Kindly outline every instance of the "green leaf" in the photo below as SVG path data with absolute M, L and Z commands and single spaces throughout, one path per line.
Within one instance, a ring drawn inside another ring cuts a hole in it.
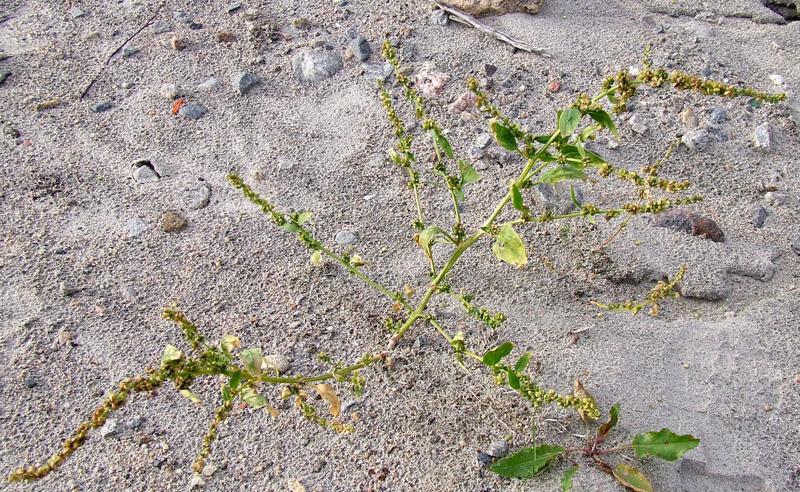
M 228 384 L 232 390 L 236 390 L 241 382 L 242 375 L 242 371 L 236 370 L 231 376 Z
M 296 226 L 290 222 L 285 222 L 282 226 L 284 229 L 292 233 L 295 233 L 300 232 L 300 228 Z
M 179 391 L 181 395 L 185 397 L 194 403 L 198 405 L 201 405 L 202 403 L 201 399 L 194 393 L 191 390 L 187 389 L 183 389 Z
M 515 181 L 512 180 L 510 183 L 510 190 L 512 198 L 512 202 L 513 206 L 516 210 L 523 211 L 524 207 L 523 198 L 519 189 Z
M 599 442 L 605 439 L 613 428 L 617 425 L 620 407 L 619 402 L 610 409 L 609 414 L 609 420 L 599 427 L 597 434 L 597 441 Z
M 264 397 L 256 393 L 256 391 L 249 387 L 243 389 L 240 395 L 241 399 L 249 405 L 257 409 L 266 406 L 268 402 Z
M 504 148 L 510 151 L 519 151 L 517 144 L 516 139 L 510 129 L 500 124 L 494 117 L 489 124 L 490 131 L 500 145 Z
M 483 357 L 482 360 L 485 365 L 491 367 L 495 366 L 498 363 L 505 357 L 511 353 L 515 345 L 514 343 L 510 342 L 505 342 L 497 347 L 486 352 Z
M 610 103 L 615 105 L 619 103 L 620 102 L 618 98 L 611 94 L 610 94 L 606 96 L 608 97 L 607 98 Z
M 507 371 L 508 378 L 508 382 L 510 387 L 515 390 L 519 390 L 520 386 L 520 382 L 516 372 L 512 371 Z
M 441 147 L 448 158 L 453 159 L 454 155 L 450 144 L 448 140 L 443 136 L 439 134 L 438 142 L 440 147 Z
M 231 389 L 228 385 L 224 384 L 223 384 L 221 388 L 222 397 L 225 402 L 229 402 L 232 401 L 232 396 Z
M 571 166 L 567 165 L 568 166 L 561 166 L 550 169 L 541 175 L 539 179 L 539 183 L 549 183 L 554 184 L 562 181 L 574 179 L 580 179 L 585 181 L 588 177 L 586 173 Z
M 613 471 L 614 477 L 623 485 L 637 492 L 653 492 L 652 486 L 648 479 L 639 471 L 631 466 L 624 463 L 619 463 Z
M 300 214 L 299 215 L 297 221 L 298 225 L 302 225 L 312 217 L 313 212 L 307 211 L 309 212 L 304 212 Z
M 510 224 L 505 224 L 497 236 L 495 241 L 492 246 L 492 250 L 495 256 L 502 261 L 521 268 L 527 264 L 527 256 L 525 247 L 519 235 L 515 232 Z
M 583 144 L 580 140 L 576 142 L 576 147 L 582 159 L 586 157 L 586 152 Z
M 595 133 L 602 129 L 602 125 L 594 124 L 596 125 L 591 125 L 584 128 L 581 133 L 580 141 L 585 142 Z
M 322 260 L 321 252 L 319 250 L 315 250 L 312 254 L 310 258 L 311 263 L 315 266 L 319 266 L 321 264 Z
M 602 126 L 610 130 L 615 137 L 619 138 L 618 133 L 612 118 L 607 112 L 601 109 L 597 109 L 586 112 L 591 118 Z M 617 104 L 613 100 L 612 103 Z M 611 97 L 608 98 L 611 100 Z
M 545 470 L 553 459 L 564 453 L 565 449 L 559 446 L 547 445 L 542 445 L 535 448 L 526 448 L 509 457 L 501 459 L 488 469 L 502 476 L 510 478 L 528 478 Z
M 572 488 L 573 484 L 572 482 L 572 478 L 579 468 L 579 465 L 575 465 L 565 472 L 564 476 L 561 481 L 561 488 L 564 492 L 568 491 Z
M 515 371 L 517 372 L 521 372 L 526 368 L 528 364 L 532 354 L 531 352 L 527 352 L 522 356 L 520 358 L 517 362 L 515 366 Z
M 700 440 L 690 435 L 679 435 L 672 433 L 668 428 L 664 428 L 658 432 L 648 432 L 634 437 L 632 444 L 637 456 L 641 458 L 652 455 L 667 461 L 674 461 L 680 458 L 684 453 L 693 449 L 699 445 Z
M 429 226 L 424 231 L 419 234 L 418 241 L 420 247 L 422 247 L 426 254 L 430 256 L 432 246 L 436 241 L 436 236 L 440 234 L 446 236 L 441 241 L 451 242 L 446 232 L 441 228 L 437 226 Z
M 558 119 L 558 127 L 562 137 L 567 138 L 576 130 L 581 118 L 581 113 L 579 109 L 572 108 L 561 112 Z
M 167 363 L 173 361 L 178 361 L 183 357 L 183 353 L 177 348 L 171 345 L 167 345 L 163 353 L 162 358 L 162 364 Z
M 462 190 L 458 189 L 454 189 L 456 190 L 452 190 L 454 194 L 459 202 L 463 202 L 465 200 L 465 196 Z
M 241 346 L 241 343 L 237 337 L 233 335 L 227 334 L 223 336 L 220 342 L 220 347 L 226 355 L 231 356 L 231 351 L 240 346 Z
M 243 351 L 240 354 L 244 367 L 247 373 L 254 378 L 260 380 L 262 369 L 263 356 L 260 348 L 251 348 Z
M 463 160 L 459 160 L 459 169 L 461 176 L 462 184 L 468 184 L 476 182 L 480 179 L 479 175 L 477 173 L 471 165 L 471 164 Z

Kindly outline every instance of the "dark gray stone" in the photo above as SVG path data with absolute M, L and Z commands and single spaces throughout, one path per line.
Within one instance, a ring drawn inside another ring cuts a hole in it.
M 235 90 L 241 95 L 243 95 L 250 91 L 251 88 L 258 83 L 259 79 L 257 75 L 246 72 L 242 72 L 232 76 L 231 83 Z
M 491 464 L 493 461 L 492 457 L 486 453 L 481 452 L 480 454 L 479 452 L 477 458 L 479 462 L 485 465 Z
M 409 43 L 403 46 L 403 58 L 406 60 L 412 60 L 416 52 L 416 44 L 412 43 Z
M 37 384 L 37 382 L 32 378 L 26 378 L 24 381 L 25 386 L 28 388 L 34 388 Z
M 564 181 L 554 184 L 544 183 L 537 185 L 534 189 L 539 198 L 544 204 L 546 209 L 557 214 L 565 214 L 574 212 L 578 210 L 571 198 L 571 186 L 574 187 L 575 196 L 578 203 L 583 203 L 583 193 L 581 187 L 573 182 Z
M 338 53 L 331 51 L 303 51 L 294 56 L 292 60 L 292 65 L 295 78 L 302 84 L 311 85 L 322 81 L 331 77 L 343 68 L 343 59 Z
M 182 106 L 179 112 L 180 115 L 186 118 L 197 120 L 207 113 L 208 111 L 206 107 L 200 104 L 187 104 Z
M 141 49 L 135 46 L 125 46 L 122 51 L 123 58 L 124 57 L 128 57 L 133 55 L 139 52 L 140 50 Z
M 709 123 L 716 125 L 720 125 L 724 124 L 727 120 L 727 115 L 725 110 L 720 108 L 711 108 L 708 113 L 708 119 Z
M 6 78 L 12 74 L 12 72 L 8 71 L 0 71 L 0 86 L 6 79 Z
M 473 146 L 468 149 L 469 156 L 470 158 L 474 160 L 482 158 L 485 154 L 483 149 L 481 147 L 477 146 Z
M 356 245 L 359 239 L 357 234 L 350 231 L 341 230 L 336 233 L 335 240 L 339 245 Z
M 173 19 L 177 21 L 188 25 L 189 24 L 193 23 L 193 19 L 186 12 L 182 11 L 174 11 L 173 14 Z
M 90 107 L 91 110 L 97 113 L 106 111 L 111 109 L 112 107 L 111 103 L 108 101 L 101 101 L 93 104 Z
M 232 14 L 239 10 L 241 8 L 241 4 L 237 2 L 234 2 L 230 4 L 225 9 L 228 14 Z
M 791 238 L 791 247 L 794 252 L 799 255 L 800 255 L 800 232 L 796 232 Z
M 151 30 L 152 34 L 159 34 L 171 31 L 173 26 L 167 21 L 159 20 L 153 26 Z
M 763 225 L 767 216 L 767 211 L 763 206 L 759 205 L 754 205 L 750 210 L 750 217 L 754 226 L 757 228 L 761 228 Z
M 363 62 L 370 58 L 372 51 L 368 41 L 362 36 L 358 36 L 349 43 L 349 49 L 358 60 Z

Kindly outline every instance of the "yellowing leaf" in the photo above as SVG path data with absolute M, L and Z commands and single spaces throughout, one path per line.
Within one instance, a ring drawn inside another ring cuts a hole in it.
M 492 244 L 492 251 L 497 258 L 505 262 L 520 268 L 524 267 L 527 263 L 527 256 L 525 247 L 519 235 L 515 232 L 510 224 L 505 224 L 496 237 L 496 241 Z
M 318 384 L 313 386 L 323 400 L 330 404 L 329 411 L 334 418 L 338 417 L 341 410 L 339 399 L 331 385 L 327 384 Z
M 223 336 L 222 340 L 220 342 L 220 346 L 223 351 L 228 355 L 234 349 L 241 346 L 241 342 L 236 336 L 227 334 Z
M 180 360 L 183 356 L 183 353 L 177 348 L 171 345 L 167 345 L 162 356 L 162 363 Z
M 624 463 L 619 463 L 613 471 L 614 477 L 623 485 L 637 492 L 653 492 L 652 486 L 648 479 L 639 471 L 631 466 Z
M 403 291 L 403 294 L 405 297 L 410 299 L 416 292 L 410 285 L 406 284 L 405 283 Z
M 271 404 L 267 403 L 266 408 L 268 412 L 272 418 L 277 418 L 278 414 L 279 416 L 279 411 L 272 406 Z
M 180 390 L 180 394 L 188 399 L 194 403 L 198 405 L 202 405 L 201 399 L 194 393 L 191 390 L 187 389 L 182 389 L 184 390 Z
M 319 266 L 321 264 L 322 260 L 321 254 L 319 250 L 315 250 L 312 254 L 310 258 L 311 263 L 315 266 Z
M 594 399 L 584 388 L 579 378 L 576 378 L 574 385 L 574 389 L 573 393 L 575 397 L 582 398 L 590 398 L 593 402 Z M 583 411 L 579 410 L 579 415 L 583 421 L 588 421 L 586 420 L 592 418 Z

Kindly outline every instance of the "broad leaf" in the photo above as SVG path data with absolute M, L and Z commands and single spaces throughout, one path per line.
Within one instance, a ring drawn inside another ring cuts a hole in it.
M 229 385 L 232 390 L 236 390 L 241 382 L 242 374 L 241 370 L 236 370 L 231 376 L 229 380 Z
M 313 213 L 309 211 L 307 212 L 300 213 L 297 220 L 298 225 L 303 225 L 305 222 L 309 220 Z
M 480 179 L 479 176 L 470 163 L 459 159 L 459 169 L 461 176 L 462 184 L 468 184 L 476 182 Z
M 519 390 L 520 386 L 520 382 L 516 372 L 512 371 L 507 371 L 508 381 L 510 387 L 515 390 Z
M 527 352 L 518 360 L 515 366 L 515 371 L 517 372 L 521 372 L 526 368 L 528 364 L 532 354 L 531 352 Z
M 667 461 L 674 461 L 680 458 L 684 453 L 693 449 L 699 445 L 700 440 L 690 435 L 680 435 L 675 434 L 665 427 L 660 432 L 648 432 L 634 437 L 632 444 L 637 456 L 641 458 L 652 455 Z
M 624 463 L 619 463 L 613 471 L 614 477 L 623 485 L 637 492 L 653 492 L 652 486 L 648 479 L 639 471 L 631 466 Z
M 561 112 L 558 119 L 558 126 L 562 137 L 567 138 L 576 130 L 581 118 L 581 113 L 579 109 L 572 108 Z
M 489 125 L 490 131 L 502 147 L 510 151 L 517 151 L 518 148 L 516 140 L 511 130 L 499 123 L 496 119 L 491 119 Z
M 524 207 L 523 198 L 519 189 L 515 181 L 512 180 L 510 183 L 510 191 L 512 199 L 512 205 L 516 210 L 523 211 Z
M 260 380 L 262 369 L 263 356 L 260 348 L 251 348 L 245 350 L 240 353 L 240 357 L 247 372 L 252 377 Z
M 526 448 L 509 457 L 501 459 L 488 469 L 502 476 L 510 478 L 528 478 L 545 470 L 553 459 L 564 453 L 565 449 L 559 446 L 547 445 L 542 445 L 535 448 Z
M 313 386 L 323 400 L 329 404 L 329 411 L 334 418 L 338 417 L 341 410 L 339 399 L 331 385 L 327 384 L 318 384 Z
M 579 465 L 575 465 L 565 472 L 564 476 L 561 481 L 561 488 L 564 492 L 568 491 L 572 488 L 573 484 L 572 482 L 572 478 L 579 468 Z
M 162 358 L 162 364 L 167 363 L 173 361 L 178 361 L 183 357 L 183 353 L 177 348 L 171 345 L 167 345 L 163 353 Z
M 492 250 L 495 256 L 502 261 L 521 268 L 527 264 L 527 255 L 525 247 L 520 237 L 513 229 L 511 225 L 505 224 L 496 237 L 496 241 L 492 244 Z
M 232 350 L 236 348 L 241 346 L 241 343 L 237 337 L 233 335 L 227 334 L 223 336 L 220 342 L 220 347 L 224 353 L 230 356 Z
M 597 442 L 603 441 L 608 435 L 613 428 L 617 425 L 620 408 L 620 404 L 618 402 L 610 409 L 609 414 L 609 420 L 605 423 L 601 425 L 597 432 Z
M 586 173 L 571 166 L 560 166 L 548 170 L 540 176 L 539 181 L 541 183 L 549 183 L 553 184 L 572 179 L 580 179 L 585 181 L 588 177 Z
M 240 398 L 249 405 L 256 409 L 268 405 L 267 401 L 264 397 L 260 395 L 253 389 L 248 387 L 249 388 L 245 388 L 241 391 Z
M 601 125 L 596 124 L 594 125 L 590 125 L 586 127 L 582 130 L 580 140 L 585 143 L 592 135 L 602 129 Z
M 445 236 L 445 241 L 450 242 L 447 238 L 447 233 L 441 228 L 437 226 L 428 226 L 424 231 L 419 234 L 418 239 L 419 244 L 423 249 L 429 257 L 431 253 L 431 247 L 434 243 L 437 235 L 441 234 Z
M 587 114 L 595 121 L 604 127 L 610 130 L 615 137 L 619 139 L 619 136 L 613 120 L 608 113 L 601 109 L 597 109 L 588 111 Z
M 431 137 L 434 141 L 437 146 L 442 149 L 446 156 L 450 158 L 453 158 L 452 148 L 448 140 L 438 132 L 435 128 L 431 128 L 428 132 Z
M 577 141 L 575 146 L 576 146 L 578 152 L 581 157 L 582 160 L 586 157 L 586 150 L 585 150 L 583 142 L 579 141 Z
M 300 228 L 289 222 L 285 222 L 282 226 L 284 229 L 292 233 L 295 233 L 300 232 Z
M 495 366 L 498 363 L 505 357 L 511 353 L 515 345 L 514 343 L 510 342 L 505 342 L 499 346 L 486 352 L 483 357 L 482 360 L 485 365 L 491 367 Z
M 181 395 L 185 397 L 194 403 L 198 405 L 202 405 L 201 399 L 194 393 L 191 390 L 187 389 L 183 389 L 179 391 Z
M 221 391 L 223 400 L 226 402 L 230 402 L 233 398 L 230 387 L 226 384 L 222 384 Z

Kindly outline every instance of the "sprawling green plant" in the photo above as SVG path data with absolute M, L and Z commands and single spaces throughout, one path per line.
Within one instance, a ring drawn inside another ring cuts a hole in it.
M 515 345 L 507 341 L 481 355 L 469 349 L 463 332 L 450 333 L 426 307 L 435 296 L 449 295 L 462 304 L 467 315 L 496 330 L 506 319 L 506 315 L 473 305 L 474 297 L 455 287 L 453 268 L 465 252 L 483 238 L 490 238 L 492 253 L 501 261 L 522 269 L 528 262 L 526 248 L 517 230 L 531 222 L 546 222 L 581 217 L 593 223 L 598 215 L 609 222 L 623 216 L 619 230 L 635 215 L 660 212 L 676 206 L 698 202 L 699 196 L 677 196 L 687 190 L 690 183 L 661 179 L 658 170 L 677 144 L 670 145 L 663 159 L 636 172 L 613 166 L 584 145 L 603 130 L 618 136 L 611 114 L 622 111 L 643 83 L 659 88 L 668 81 L 678 89 L 729 97 L 746 96 L 771 103 L 784 98 L 687 76 L 650 68 L 645 55 L 645 68 L 634 77 L 624 70 L 606 80 L 596 97 L 580 94 L 571 106 L 558 112 L 555 128 L 546 134 L 532 135 L 501 114 L 472 79 L 467 82 L 479 109 L 487 115 L 490 132 L 502 147 L 521 156 L 522 167 L 481 225 L 470 231 L 462 223 L 459 206 L 469 186 L 480 178 L 468 161 L 455 159 L 453 149 L 438 124 L 427 115 L 424 102 L 402 70 L 395 51 L 387 41 L 382 49 L 386 58 L 395 68 L 396 80 L 431 140 L 436 156 L 430 171 L 419 170 L 413 150 L 413 138 L 398 114 L 388 87 L 380 83 L 380 96 L 398 141 L 389 158 L 407 172 L 416 210 L 414 239 L 427 259 L 429 283 L 416 289 L 407 284 L 401 292 L 392 291 L 363 272 L 368 262 L 356 253 L 336 254 L 313 235 L 310 212 L 284 213 L 258 194 L 237 175 L 228 175 L 229 182 L 282 228 L 291 233 L 311 252 L 310 261 L 317 266 L 326 258 L 342 265 L 353 275 L 387 296 L 394 314 L 383 323 L 391 333 L 387 347 L 375 355 L 368 353 L 353 365 L 335 362 L 325 353 L 318 357 L 331 365 L 330 370 L 313 376 L 283 375 L 263 357 L 260 348 L 241 350 L 238 338 L 226 334 L 217 344 L 209 344 L 182 312 L 167 309 L 163 316 L 179 325 L 194 354 L 190 356 L 172 345 L 166 346 L 159 369 L 147 369 L 147 375 L 124 380 L 94 413 L 44 466 L 17 469 L 8 481 L 37 480 L 55 469 L 88 439 L 90 430 L 103 426 L 110 412 L 124 406 L 131 393 L 153 391 L 169 379 L 187 399 L 199 404 L 201 400 L 190 388 L 198 376 L 222 376 L 221 400 L 192 469 L 201 473 L 221 421 L 225 420 L 237 400 L 276 416 L 277 412 L 259 392 L 262 385 L 283 385 L 282 398 L 293 398 L 304 416 L 341 433 L 352 429 L 338 419 L 341 404 L 331 383 L 350 383 L 358 396 L 366 383 L 361 371 L 373 363 L 388 359 L 400 340 L 416 325 L 429 325 L 448 341 L 459 364 L 466 369 L 465 358 L 489 369 L 496 384 L 509 386 L 535 408 L 551 403 L 577 411 L 588 427 L 601 416 L 599 407 L 578 379 L 570 395 L 542 387 L 525 373 L 532 353 L 522 354 L 513 365 L 506 361 Z M 556 458 L 577 452 L 594 459 L 597 468 L 615 476 L 622 484 L 640 492 L 653 489 L 640 471 L 624 463 L 613 469 L 600 458 L 607 453 L 632 449 L 639 458 L 650 455 L 673 461 L 698 445 L 700 440 L 690 435 L 679 436 L 666 429 L 636 436 L 630 445 L 602 450 L 600 446 L 618 421 L 618 403 L 611 408 L 609 420 L 601 425 L 583 448 L 568 449 L 548 443 L 527 448 L 494 463 L 490 469 L 502 476 L 528 478 L 545 470 Z M 534 216 L 525 191 L 535 186 L 589 178 L 588 172 L 632 183 L 635 189 L 634 198 L 613 208 L 602 209 L 590 203 L 579 203 L 573 188 L 572 199 L 578 211 L 559 215 L 549 211 Z M 426 185 L 446 189 L 454 204 L 455 222 L 450 228 L 426 222 L 420 189 Z M 649 313 L 656 316 L 660 300 L 678 295 L 674 290 L 685 272 L 683 268 L 673 280 L 658 283 L 643 302 L 594 303 L 601 308 L 637 312 L 650 305 Z M 307 400 L 309 391 L 316 391 L 328 405 L 332 420 L 322 417 Z M 568 491 L 576 466 L 566 472 L 561 487 Z M 613 106 L 610 112 L 601 106 L 605 99 Z M 515 218 L 500 219 L 507 209 Z M 427 171 L 431 179 L 420 179 Z

